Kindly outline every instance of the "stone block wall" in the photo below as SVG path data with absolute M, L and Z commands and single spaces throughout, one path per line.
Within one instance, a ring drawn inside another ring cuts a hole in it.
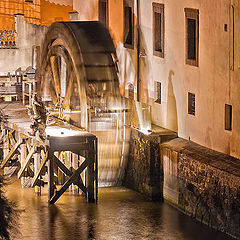
M 177 171 L 168 174 L 166 167 L 163 167 L 164 175 L 164 181 L 169 178 L 175 179 L 175 183 L 171 185 L 164 182 L 164 186 L 163 191 L 166 198 L 179 207 L 186 213 L 200 221 L 216 229 L 240 239 L 240 160 L 229 156 L 203 147 L 192 142 L 181 139 L 175 139 L 167 143 L 162 144 L 161 147 L 163 166 L 175 164 L 177 159 Z M 177 157 L 172 157 L 173 154 L 177 154 Z M 165 157 L 167 152 L 168 158 Z M 165 161 L 169 161 L 168 165 Z M 176 194 L 168 194 L 173 192 Z
M 144 194 L 153 200 L 163 200 L 162 190 L 163 176 L 162 167 L 160 159 L 160 149 L 159 140 L 158 136 L 146 135 L 132 128 L 132 134 L 130 144 L 130 149 L 125 177 L 122 185 Z
M 163 197 L 182 210 L 187 214 L 211 227 L 240 239 L 240 160 L 212 150 L 189 141 L 179 138 L 167 141 L 166 135 L 156 134 L 145 135 L 138 131 L 133 129 L 130 144 L 130 151 L 126 173 L 123 185 L 137 191 L 154 200 L 162 201 Z
M 240 177 L 223 171 L 216 168 L 189 158 L 181 154 L 179 155 L 178 170 L 179 198 L 178 205 L 182 207 L 184 211 L 190 214 L 195 218 L 209 225 L 210 226 L 234 236 L 240 237 Z

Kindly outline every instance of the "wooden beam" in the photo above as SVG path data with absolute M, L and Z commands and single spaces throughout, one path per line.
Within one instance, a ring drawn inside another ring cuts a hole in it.
M 96 204 L 98 201 L 98 140 L 96 137 L 95 144 L 95 194 Z
M 58 167 L 68 176 L 69 176 L 70 178 L 73 173 L 58 159 L 54 154 L 54 162 L 57 166 Z M 79 174 L 79 178 L 73 181 L 73 184 L 78 186 L 85 194 L 87 193 L 87 189 L 84 185 L 81 177 Z
M 39 168 L 33 179 L 31 187 L 34 187 L 38 181 L 38 179 L 41 174 L 46 163 L 48 159 L 46 155 L 43 155 L 43 160 L 42 160 Z
M 60 189 L 58 192 L 57 190 L 55 194 L 50 200 L 50 204 L 54 204 L 59 198 L 68 188 L 78 176 L 88 165 L 90 160 L 86 159 L 75 172 L 71 176 L 64 184 Z
M 8 136 L 9 134 L 9 138 L 10 144 L 15 145 L 17 141 L 16 140 L 14 136 L 15 134 L 15 130 L 11 131 L 9 131 Z
M 20 166 L 24 166 L 23 165 L 26 159 L 27 155 L 27 153 L 26 142 L 24 142 L 20 147 Z M 23 187 L 24 184 L 26 179 L 25 178 L 21 178 L 21 183 Z
M 87 194 L 87 188 L 83 183 L 83 181 L 80 175 L 79 174 L 78 178 L 73 181 L 73 184 L 78 186 L 83 192 L 85 194 Z
M 54 188 L 55 190 L 54 181 L 54 152 L 53 150 L 49 150 L 48 155 L 48 195 L 49 203 L 50 201 L 54 195 Z
M 0 169 L 4 168 L 7 163 L 17 151 L 19 146 L 23 143 L 23 139 L 21 137 L 10 151 L 6 157 L 3 161 L 0 167 Z
M 90 145 L 87 143 L 77 143 L 59 142 L 55 143 L 57 145 L 53 145 L 53 143 L 52 142 L 50 147 L 54 149 L 56 151 L 70 151 L 75 153 L 78 154 L 83 150 L 91 151 L 94 149 L 91 149 Z
M 88 158 L 89 162 L 87 170 L 87 185 L 88 193 L 87 191 L 88 195 L 87 193 L 88 200 L 89 202 L 93 202 L 95 201 L 94 198 L 94 178 L 95 180 L 94 171 L 94 167 L 95 157 L 93 153 L 89 153 L 89 154 Z
M 31 143 L 31 139 L 27 139 L 29 140 L 26 142 L 27 149 L 29 153 L 31 149 L 30 147 Z
M 40 169 L 41 161 L 41 149 L 39 152 L 35 153 L 33 157 L 34 159 L 34 172 L 32 177 L 34 177 L 35 174 L 37 174 L 39 167 Z M 36 185 L 38 186 L 35 186 L 35 194 L 39 196 L 41 195 L 41 185 L 42 185 L 40 180 L 38 180 Z M 37 147 L 37 150 L 39 150 L 39 147 Z M 33 181 L 32 182 L 33 184 Z
M 58 167 L 68 176 L 71 176 L 72 174 L 72 172 L 58 159 L 54 154 L 54 162 L 57 166 Z
M 0 143 L 1 145 L 3 143 L 5 134 L 4 135 L 3 130 L 1 130 Z
M 34 147 L 30 150 L 29 154 L 28 154 L 23 166 L 21 166 L 23 167 L 19 170 L 18 175 L 19 180 L 23 175 L 25 170 L 28 166 L 30 163 L 30 161 L 32 157 L 35 152 L 35 148 Z

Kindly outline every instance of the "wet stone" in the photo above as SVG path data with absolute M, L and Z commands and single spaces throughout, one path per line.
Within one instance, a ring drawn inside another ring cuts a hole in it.
M 137 131 L 133 131 L 129 159 L 124 182 L 125 186 L 135 190 L 154 200 L 162 201 L 163 196 L 172 203 L 194 218 L 207 225 L 220 231 L 225 232 L 240 239 L 240 170 L 240 160 L 218 152 L 206 148 L 192 142 L 177 138 L 161 144 L 158 139 L 150 135 L 145 135 Z

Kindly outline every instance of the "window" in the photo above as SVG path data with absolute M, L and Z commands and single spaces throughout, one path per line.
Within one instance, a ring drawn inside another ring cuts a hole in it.
M 161 82 L 155 82 L 155 87 L 156 91 L 155 89 L 156 95 L 156 101 L 154 102 L 161 104 Z
M 76 11 L 72 11 L 74 12 L 69 12 L 70 20 L 71 21 L 78 21 L 79 17 L 79 13 Z
M 163 58 L 164 56 L 164 31 L 165 33 L 164 24 L 164 6 L 163 4 L 153 3 L 153 54 L 155 55 Z
M 107 29 L 108 27 L 108 0 L 99 0 L 99 20 Z
M 134 85 L 130 83 L 128 86 L 128 93 L 129 99 L 135 100 L 134 99 Z
M 195 94 L 188 92 L 188 114 L 190 114 L 195 116 Z
M 199 65 L 198 57 L 199 53 L 199 10 L 187 8 L 185 8 L 186 28 L 186 64 L 197 66 Z
M 128 48 L 134 48 L 134 22 L 133 5 L 133 0 L 124 0 L 124 46 Z
M 231 131 L 232 129 L 232 105 L 225 104 L 225 130 L 227 130 Z

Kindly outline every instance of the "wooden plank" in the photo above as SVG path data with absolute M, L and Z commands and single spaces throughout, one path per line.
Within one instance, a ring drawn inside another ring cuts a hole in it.
M 73 173 L 58 159 L 54 154 L 54 162 L 57 166 L 58 167 L 68 176 L 69 176 L 70 178 Z M 73 181 L 73 184 L 78 186 L 85 194 L 87 193 L 87 189 L 84 185 L 81 177 L 79 174 L 79 178 Z
M 50 200 L 50 204 L 54 204 L 59 198 L 68 188 L 78 176 L 88 165 L 89 164 L 89 160 L 87 158 L 80 166 L 65 183 L 60 189 L 58 192 L 57 190 L 55 194 Z
M 84 150 L 90 151 L 92 150 L 89 145 L 88 143 L 75 143 L 61 142 L 57 142 L 59 143 L 55 143 L 55 145 L 51 145 L 53 144 L 51 143 L 50 147 L 54 149 L 56 151 L 69 151 L 73 152 L 77 154 L 81 151 Z
M 30 149 L 31 143 L 31 139 L 29 138 L 26 145 L 27 145 L 27 149 L 29 153 L 31 149 L 31 147 Z
M 98 140 L 96 137 L 95 144 L 95 194 L 96 204 L 98 201 Z
M 9 131 L 8 135 L 9 133 L 9 141 L 11 145 L 15 145 L 17 141 L 16 142 L 15 135 L 16 131 L 14 129 L 13 131 Z
M 78 186 L 83 192 L 85 194 L 87 194 L 87 188 L 83 183 L 83 181 L 80 175 L 79 174 L 78 179 L 74 180 L 73 183 L 73 184 Z
M 3 131 L 1 131 L 0 144 L 3 144 L 4 139 L 4 135 Z
M 29 154 L 28 154 L 23 166 L 19 171 L 18 173 L 18 177 L 19 179 L 23 176 L 24 172 L 30 163 L 30 161 L 32 157 L 35 152 L 35 148 L 34 147 L 30 150 Z
M 34 159 L 34 174 L 32 175 L 32 179 L 36 173 L 37 174 L 39 168 L 41 163 L 41 149 L 39 152 L 35 153 L 33 157 Z M 43 181 L 40 180 L 40 178 L 37 182 L 36 186 L 37 185 L 36 187 L 35 185 L 35 194 L 39 196 L 41 195 L 41 186 Z M 32 186 L 32 182 L 33 182 L 32 180 L 31 184 Z
M 94 167 L 95 157 L 93 153 L 89 153 L 89 154 L 88 158 L 89 162 L 87 170 L 87 179 L 88 177 L 87 185 L 88 193 L 87 191 L 88 195 L 87 193 L 88 201 L 91 202 L 95 202 L 94 197 L 94 177 L 95 179 L 94 172 Z
M 53 150 L 49 150 L 48 155 L 49 153 L 48 158 L 48 195 L 49 201 L 51 200 L 54 195 L 54 152 Z
M 6 157 L 3 161 L 0 167 L 0 169 L 4 168 L 7 163 L 12 157 L 16 152 L 17 151 L 19 146 L 23 143 L 23 139 L 21 137 L 10 151 Z
M 40 175 L 41 175 L 41 173 L 48 159 L 46 155 L 44 155 L 43 158 L 43 160 L 42 160 L 39 168 L 33 179 L 31 187 L 34 187 L 36 184 Z
M 20 147 L 20 166 L 24 166 L 23 165 L 26 159 L 27 155 L 27 153 L 26 142 L 24 142 Z M 25 178 L 21 178 L 21 182 L 22 186 L 25 184 L 26 180 Z
M 72 174 L 72 172 L 58 159 L 54 154 L 54 162 L 57 166 L 58 167 L 68 176 L 71 176 Z

